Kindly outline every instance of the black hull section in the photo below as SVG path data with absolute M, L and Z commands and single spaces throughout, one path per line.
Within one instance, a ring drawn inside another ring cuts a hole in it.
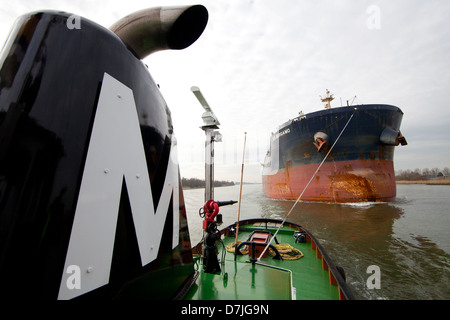
M 173 128 L 169 109 L 144 64 L 110 31 L 80 16 L 80 28 L 68 28 L 67 21 L 70 15 L 59 12 L 41 12 L 21 17 L 16 24 L 3 50 L 0 65 L 1 86 L 0 91 L 0 279 L 3 293 L 11 298 L 34 299 L 56 299 L 70 269 L 64 269 L 76 209 L 100 94 L 104 88 L 105 74 L 133 92 L 151 188 L 154 208 L 158 207 L 165 182 L 173 140 Z M 162 228 L 161 246 L 157 247 L 158 258 L 150 263 L 142 265 L 129 197 L 128 184 L 124 175 L 118 213 L 112 219 L 116 224 L 110 274 L 105 284 L 84 294 L 82 298 L 110 298 L 131 297 L 165 299 L 172 298 L 187 279 L 194 274 L 183 196 L 180 182 L 174 188 L 179 191 L 179 235 L 172 230 L 173 218 L 171 214 L 176 192 L 169 198 L 170 202 Z M 80 271 L 83 278 L 87 272 L 95 275 L 97 265 Z M 172 250 L 172 240 L 177 235 L 179 244 Z
M 273 161 L 272 170 L 282 169 L 288 166 L 306 165 L 321 162 L 326 154 L 327 147 L 319 152 L 314 143 L 314 137 L 317 132 L 324 132 L 328 137 L 327 145 L 328 149 L 335 142 L 353 113 L 353 118 L 326 161 L 373 160 L 375 159 L 393 161 L 395 144 L 388 145 L 380 140 L 384 129 L 389 128 L 398 133 L 400 129 L 403 113 L 399 108 L 388 105 L 360 105 L 352 107 L 340 107 L 307 114 L 305 119 L 295 119 L 283 125 L 271 139 L 271 153 L 274 154 L 278 148 L 278 161 Z

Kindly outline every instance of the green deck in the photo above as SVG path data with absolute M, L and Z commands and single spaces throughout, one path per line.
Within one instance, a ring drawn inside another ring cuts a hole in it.
M 238 256 L 235 262 L 233 253 L 226 252 L 225 265 L 221 265 L 222 269 L 221 275 L 203 273 L 199 265 L 200 273 L 195 284 L 184 298 L 190 300 L 282 300 L 286 299 L 311 300 L 339 300 L 339 287 L 330 283 L 328 270 L 322 269 L 322 259 L 316 257 L 316 250 L 311 247 L 311 243 L 294 243 L 293 228 L 284 226 L 278 233 L 277 238 L 279 243 L 284 245 L 288 243 L 303 252 L 304 256 L 298 260 L 276 260 L 269 256 L 260 260 L 261 264 L 252 265 L 249 261 L 249 255 Z M 263 227 L 255 227 L 251 224 L 239 227 L 239 241 L 245 241 L 254 229 L 267 229 Z M 234 241 L 234 237 L 222 237 L 225 246 Z M 272 233 L 276 233 L 276 227 L 267 227 Z M 219 260 L 223 254 L 219 252 Z M 220 251 L 223 247 L 218 244 Z

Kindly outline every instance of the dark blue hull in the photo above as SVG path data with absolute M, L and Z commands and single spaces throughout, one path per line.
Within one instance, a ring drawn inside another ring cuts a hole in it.
M 296 199 L 304 188 L 321 162 L 328 155 L 317 177 L 322 180 L 316 187 L 313 185 L 307 194 L 310 194 L 309 200 L 328 201 L 335 201 L 336 188 L 334 184 L 337 175 L 341 175 L 338 180 L 346 180 L 344 176 L 350 173 L 352 178 L 368 180 L 357 184 L 369 186 L 372 190 L 374 183 L 381 185 L 385 183 L 389 192 L 383 192 L 381 187 L 377 187 L 378 191 L 370 192 L 371 196 L 367 196 L 366 192 L 354 192 L 348 195 L 348 201 L 362 201 L 384 199 L 389 199 L 395 197 L 395 177 L 393 169 L 394 147 L 407 142 L 400 133 L 400 125 L 404 113 L 397 107 L 389 105 L 358 105 L 358 106 L 334 108 L 311 113 L 291 120 L 282 125 L 271 137 L 271 147 L 266 157 L 263 173 L 264 189 L 267 195 L 276 198 Z M 356 186 L 353 191 L 360 187 Z M 343 194 L 342 190 L 338 193 Z

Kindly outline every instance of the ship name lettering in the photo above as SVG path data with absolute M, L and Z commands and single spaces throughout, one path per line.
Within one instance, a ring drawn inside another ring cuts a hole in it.
M 288 128 L 284 130 L 273 135 L 273 140 L 277 139 L 282 136 L 286 134 L 290 133 L 290 128 Z

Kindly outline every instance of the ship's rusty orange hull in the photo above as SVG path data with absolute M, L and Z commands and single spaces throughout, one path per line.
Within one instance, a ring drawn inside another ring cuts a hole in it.
M 353 202 L 392 201 L 396 195 L 396 186 L 394 170 L 392 161 L 382 160 L 355 160 L 351 161 L 330 162 L 324 163 L 302 195 L 301 200 L 306 201 L 335 202 Z M 311 164 L 280 169 L 274 174 L 263 176 L 263 187 L 266 194 L 271 198 L 295 200 L 299 197 L 313 176 L 318 167 L 318 164 Z

